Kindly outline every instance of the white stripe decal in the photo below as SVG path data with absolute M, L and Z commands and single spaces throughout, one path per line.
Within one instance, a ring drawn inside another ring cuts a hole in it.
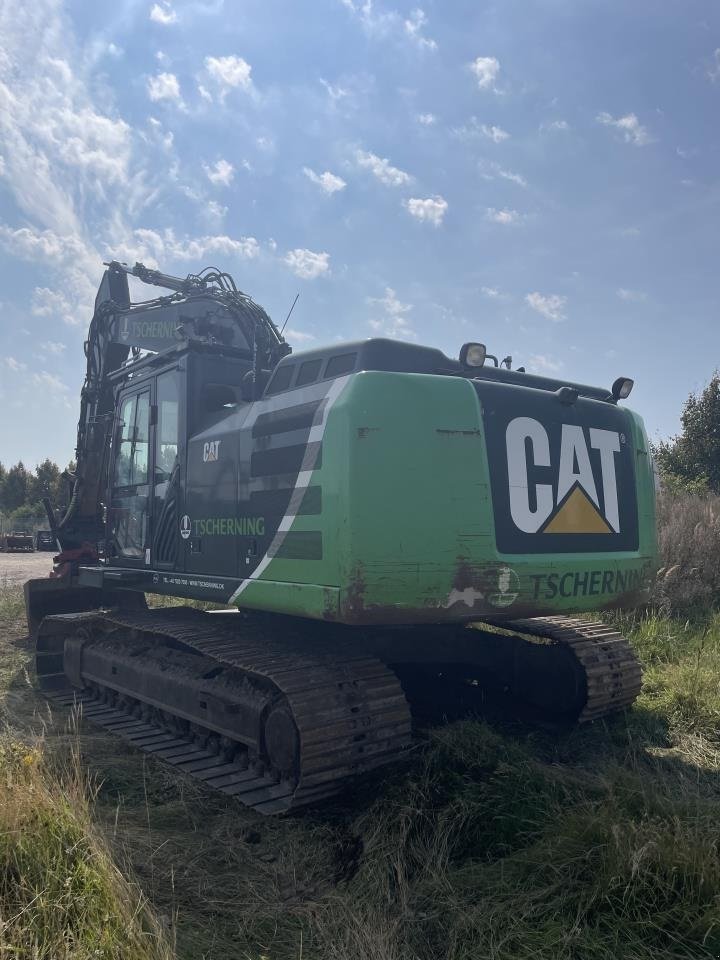
M 312 477 L 327 423 L 329 411 L 349 380 L 350 374 L 333 381 L 321 407 L 322 413 L 319 423 L 313 425 L 310 430 L 305 454 L 290 499 L 287 510 L 265 555 L 250 575 L 240 585 L 228 602 L 235 602 L 238 598 L 251 583 L 259 578 L 268 566 L 282 544 L 296 517 L 304 495 Z M 253 423 L 258 416 L 254 416 L 248 423 Z

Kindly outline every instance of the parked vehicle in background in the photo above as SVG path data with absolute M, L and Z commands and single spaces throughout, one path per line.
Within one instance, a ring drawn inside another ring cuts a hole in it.
M 36 532 L 35 543 L 35 549 L 38 551 L 47 551 L 58 552 L 58 546 L 55 537 L 51 531 L 47 530 L 39 530 Z
M 23 532 L 10 532 L 5 534 L 0 535 L 0 551 L 8 552 L 13 551 L 21 551 L 34 552 L 33 536 L 29 533 Z

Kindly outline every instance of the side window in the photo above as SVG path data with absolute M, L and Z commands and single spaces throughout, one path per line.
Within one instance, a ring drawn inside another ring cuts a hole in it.
M 118 448 L 115 463 L 115 486 L 123 487 L 130 485 L 132 448 L 132 435 L 134 428 L 137 397 L 133 396 L 123 400 L 121 411 Z
M 266 394 L 273 394 L 288 389 L 290 384 L 295 366 L 292 364 L 279 367 L 275 372 L 266 390 Z
M 149 444 L 149 393 L 143 393 L 138 396 L 136 415 L 136 422 L 132 466 L 132 477 L 131 481 L 133 485 L 148 484 Z
M 334 356 L 328 361 L 325 373 L 325 378 L 334 378 L 350 372 L 355 369 L 357 354 L 352 353 Z
M 157 392 L 158 422 L 156 432 L 155 483 L 161 483 L 169 479 L 176 461 L 178 450 L 178 383 L 176 371 L 171 371 L 158 377 L 157 382 Z
M 148 483 L 149 425 L 149 391 L 124 399 L 121 409 L 120 439 L 115 468 L 115 485 L 119 487 L 142 485 Z
M 303 362 L 300 367 L 295 386 L 298 387 L 314 382 L 319 375 L 322 364 L 322 358 Z

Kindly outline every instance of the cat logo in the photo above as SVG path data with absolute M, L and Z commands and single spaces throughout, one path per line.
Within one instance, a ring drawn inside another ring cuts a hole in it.
M 219 460 L 219 451 L 221 440 L 213 440 L 204 443 L 203 450 L 203 462 L 215 462 Z
M 552 463 L 550 439 L 544 426 L 532 417 L 517 417 L 509 422 L 506 431 L 506 440 L 510 513 L 516 528 L 526 534 L 556 535 L 561 534 L 621 534 L 616 469 L 616 460 L 626 437 L 615 431 L 596 428 L 587 429 L 575 424 L 562 424 L 561 428 L 558 463 Z M 553 482 L 539 482 L 548 478 Z

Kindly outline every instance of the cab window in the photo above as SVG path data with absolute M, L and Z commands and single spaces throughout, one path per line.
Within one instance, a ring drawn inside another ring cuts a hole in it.
M 149 391 L 124 399 L 121 408 L 120 436 L 115 468 L 115 486 L 122 487 L 142 485 L 148 483 L 149 437 Z

